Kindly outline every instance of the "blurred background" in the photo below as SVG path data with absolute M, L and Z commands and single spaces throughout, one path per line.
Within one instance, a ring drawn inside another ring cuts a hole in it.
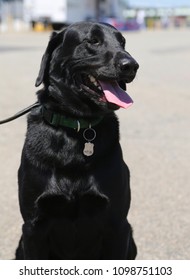
M 3 32 L 13 29 L 17 31 L 32 28 L 35 30 L 42 30 L 51 28 L 58 29 L 73 22 L 85 20 L 98 21 L 104 21 L 109 23 L 121 30 L 136 30 L 144 28 L 161 28 L 190 26 L 190 0 L 154 0 L 101 0 L 53 0 L 0 0 L 0 27 Z
M 123 156 L 131 171 L 131 179 L 132 201 L 129 218 L 134 230 L 134 234 L 138 249 L 138 259 L 190 259 L 190 158 L 190 20 L 190 0 L 98 0 L 16 0 L 12 1 L 0 0 L 0 120 L 4 119 L 35 102 L 36 96 L 35 80 L 38 74 L 40 62 L 50 36 L 52 29 L 58 29 L 76 21 L 86 20 L 95 21 L 104 21 L 112 24 L 122 32 L 126 39 L 126 50 L 141 64 L 136 79 L 132 83 L 127 85 L 127 89 L 134 101 L 134 105 L 127 110 L 120 109 L 117 113 L 120 120 Z M 0 126 L 0 259 L 12 259 L 21 233 L 22 219 L 19 210 L 17 188 L 17 172 L 26 131 L 26 115 L 13 122 Z

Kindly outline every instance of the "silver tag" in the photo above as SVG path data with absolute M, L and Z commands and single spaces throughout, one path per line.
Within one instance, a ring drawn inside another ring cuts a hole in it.
M 90 156 L 94 154 L 94 144 L 89 142 L 87 142 L 86 144 L 85 142 L 84 151 L 83 149 L 83 154 L 86 156 Z

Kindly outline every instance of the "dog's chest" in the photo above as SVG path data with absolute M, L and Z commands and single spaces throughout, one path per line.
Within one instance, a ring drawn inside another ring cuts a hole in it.
M 108 202 L 107 197 L 98 191 L 97 186 L 92 178 L 87 178 L 82 181 L 84 182 L 71 182 L 67 185 L 68 189 L 64 185 L 60 186 L 65 180 L 58 181 L 56 182 L 54 177 L 54 187 L 57 183 L 59 188 L 53 191 L 56 193 L 49 192 L 45 193 L 38 201 L 38 211 L 39 216 L 44 218 L 42 223 L 44 226 L 44 220 L 47 224 L 47 235 L 50 245 L 51 258 L 56 259 L 83 259 L 87 257 L 90 258 L 98 258 L 99 251 L 98 248 L 100 248 L 106 225 L 107 210 Z
M 98 219 L 92 217 L 91 219 L 85 217 L 81 217 L 81 218 L 74 220 L 59 218 L 61 219 L 52 219 L 50 222 L 48 236 L 50 249 L 50 254 L 52 254 L 51 258 L 56 259 L 93 259 L 99 257 L 99 252 L 104 234 L 103 222 L 101 222 L 101 219 L 97 220 Z
M 54 172 L 52 176 L 48 179 L 46 187 L 44 191 L 37 200 L 37 204 L 40 212 L 48 216 L 55 216 L 69 218 L 74 220 L 81 216 L 93 216 L 100 211 L 106 206 L 107 200 L 105 195 L 100 191 L 100 187 L 94 176 L 87 173 L 81 172 L 74 174 L 74 169 L 72 174 L 68 175 L 63 175 L 62 172 Z

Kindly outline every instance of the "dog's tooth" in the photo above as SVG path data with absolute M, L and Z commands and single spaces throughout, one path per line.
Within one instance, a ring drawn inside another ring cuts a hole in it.
M 95 81 L 96 83 L 96 80 L 93 76 L 89 75 L 90 81 L 94 83 Z

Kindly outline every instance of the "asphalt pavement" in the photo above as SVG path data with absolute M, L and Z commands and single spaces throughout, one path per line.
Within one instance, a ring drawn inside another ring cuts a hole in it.
M 136 80 L 128 86 L 128 92 L 134 100 L 134 105 L 127 110 L 121 109 L 118 113 L 120 120 L 121 136 L 124 158 L 131 171 L 132 203 L 129 218 L 134 230 L 134 234 L 138 249 L 138 259 L 190 259 L 190 145 L 190 29 L 173 29 L 169 30 L 157 30 L 126 33 L 126 49 L 139 61 L 140 67 Z M 38 73 L 41 58 L 47 44 L 49 33 L 38 33 L 27 32 L 23 33 L 8 33 L 0 34 L 0 120 L 8 117 L 36 101 L 34 84 Z M 12 259 L 20 236 L 22 221 L 19 210 L 17 190 L 17 170 L 19 165 L 21 152 L 26 131 L 26 116 L 0 127 L 0 259 Z

